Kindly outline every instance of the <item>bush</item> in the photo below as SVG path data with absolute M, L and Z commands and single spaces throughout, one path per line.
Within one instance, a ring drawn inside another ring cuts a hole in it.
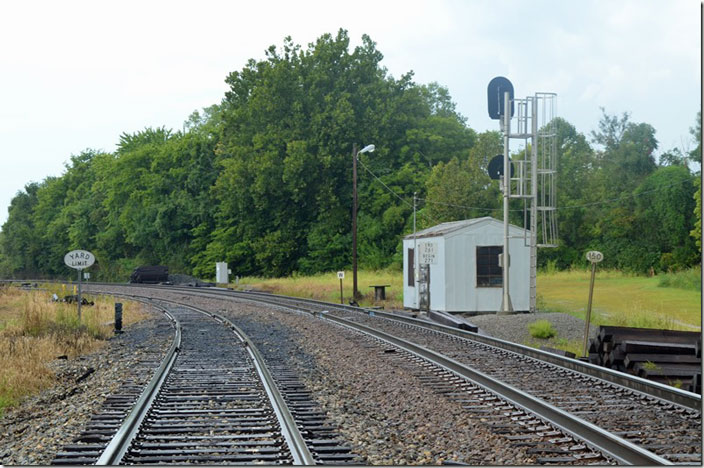
M 539 320 L 528 325 L 530 334 L 535 338 L 547 339 L 556 336 L 557 332 L 549 321 L 545 320 Z
M 658 287 L 669 287 L 687 290 L 702 291 L 701 265 L 690 269 L 677 272 L 668 273 L 659 275 Z

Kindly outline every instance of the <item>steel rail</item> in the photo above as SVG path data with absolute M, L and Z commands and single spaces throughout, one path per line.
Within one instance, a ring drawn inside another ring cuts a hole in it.
M 470 380 L 485 389 L 523 410 L 534 414 L 563 431 L 583 441 L 593 448 L 623 464 L 642 466 L 663 465 L 672 465 L 673 463 L 661 457 L 580 418 L 574 416 L 548 403 L 538 399 L 512 386 L 495 380 L 491 377 L 441 354 L 397 337 L 369 327 L 330 314 L 318 313 L 319 317 L 367 334 L 423 358 L 440 367 Z
M 594 449 L 612 458 L 622 464 L 641 466 L 672 465 L 673 463 L 624 439 L 535 397 L 512 386 L 496 380 L 485 374 L 441 354 L 416 344 L 381 331 L 328 313 L 312 312 L 313 315 L 361 332 L 403 349 L 455 374 L 468 379 L 484 389 L 489 391 L 513 405 L 537 416 L 568 434 L 583 441 Z M 277 304 L 280 307 L 290 309 L 292 307 Z M 207 315 L 217 315 L 204 311 Z M 191 306 L 185 306 L 197 310 Z
M 268 369 L 263 356 L 252 341 L 242 330 L 226 317 L 194 306 L 176 301 L 163 299 L 157 299 L 158 301 L 173 304 L 209 316 L 231 328 L 234 333 L 245 345 L 259 375 L 263 386 L 271 403 L 280 425 L 282 434 L 287 443 L 293 458 L 293 465 L 315 465 L 316 461 L 311 453 L 303 436 L 300 432 L 295 419 L 289 409 L 282 394 L 279 390 L 275 380 Z M 119 294 L 124 297 L 147 298 L 144 296 Z M 120 456 L 124 454 L 129 444 L 128 442 Z M 133 433 L 130 442 L 134 435 Z
M 371 312 L 376 316 L 446 333 L 513 352 L 597 378 L 632 391 L 636 392 L 693 410 L 702 411 L 702 395 L 611 369 L 500 339 L 424 320 L 376 310 L 303 298 L 272 294 L 268 293 L 235 291 L 224 288 L 209 288 L 201 290 L 193 287 L 110 283 L 89 283 L 93 285 L 118 286 L 152 288 L 165 290 L 184 291 L 200 295 L 216 295 L 234 297 L 255 301 L 254 297 L 262 298 L 261 303 L 281 304 L 275 300 L 279 299 L 314 305 L 328 309 L 367 314 Z M 13 280 L 16 282 L 50 282 L 43 280 Z M 4 282 L 14 282 L 11 279 Z
M 124 421 L 95 464 L 100 465 L 118 465 L 135 437 L 143 420 L 175 361 L 181 345 L 181 326 L 177 319 L 170 314 L 165 308 L 161 309 L 174 323 L 176 328 L 174 340 L 161 364 L 145 389 L 126 417 Z
M 495 380 L 487 375 L 431 350 L 372 328 L 324 312 L 312 313 L 317 316 L 370 335 L 421 357 L 445 369 L 472 381 L 514 405 L 538 416 L 563 431 L 579 439 L 620 463 L 636 465 L 669 465 L 673 463 L 594 425 L 570 414 L 509 385 Z M 276 302 L 275 299 L 287 299 L 299 302 L 298 298 L 272 297 L 266 294 L 268 301 L 261 297 L 254 299 L 250 296 L 249 300 L 255 300 L 261 302 Z M 178 304 L 214 317 L 218 314 L 200 310 L 189 305 Z M 279 303 L 275 305 L 291 310 L 301 311 Z M 318 303 L 333 306 L 330 304 L 314 301 Z M 218 315 L 220 320 L 227 320 Z M 197 292 L 188 288 L 191 293 Z M 377 310 L 373 313 L 381 315 Z M 164 301 L 166 302 L 179 303 L 174 301 Z M 304 303 L 313 301 L 300 301 Z
M 209 315 L 230 327 L 240 340 L 244 342 L 270 400 L 280 425 L 284 437 L 292 454 L 294 465 L 316 465 L 315 460 L 308 447 L 304 437 L 300 432 L 296 422 L 277 386 L 276 382 L 265 363 L 265 359 L 252 341 L 242 330 L 226 317 L 188 305 L 180 304 L 184 307 Z
M 698 394 L 636 376 L 575 359 L 551 353 L 516 343 L 424 320 L 376 310 L 325 302 L 317 300 L 255 292 L 243 292 L 220 288 L 198 291 L 191 287 L 165 286 L 149 286 L 159 288 L 166 288 L 181 291 L 189 291 L 198 295 L 212 294 L 251 299 L 257 297 L 270 304 L 281 304 L 275 300 L 280 299 L 314 305 L 333 310 L 368 314 L 372 313 L 377 316 L 457 336 L 509 351 L 578 372 L 645 395 L 656 398 L 691 409 L 702 411 L 702 396 Z

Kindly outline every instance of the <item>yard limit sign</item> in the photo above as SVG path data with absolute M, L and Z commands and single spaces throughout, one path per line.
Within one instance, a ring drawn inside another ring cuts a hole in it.
M 71 268 L 78 270 L 78 294 L 77 298 L 78 308 L 78 318 L 80 323 L 81 317 L 81 306 L 82 299 L 81 295 L 82 291 L 81 287 L 82 283 L 82 275 L 80 271 L 93 265 L 95 261 L 95 257 L 91 252 L 83 250 L 73 250 L 65 255 L 64 259 L 64 263 Z
M 591 270 L 591 276 L 587 311 L 585 323 L 585 328 L 583 350 L 583 356 L 587 357 L 587 345 L 588 341 L 590 320 L 592 304 L 594 282 L 595 278 L 596 264 L 602 261 L 604 257 L 602 253 L 598 251 L 589 251 L 586 255 L 587 260 L 591 262 L 592 265 Z

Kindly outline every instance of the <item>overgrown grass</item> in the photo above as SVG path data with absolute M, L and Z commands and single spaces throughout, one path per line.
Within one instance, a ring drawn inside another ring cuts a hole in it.
M 664 287 L 675 288 L 701 292 L 702 288 L 701 265 L 700 266 L 686 270 L 671 273 L 667 273 L 658 275 L 658 287 Z
M 553 327 L 552 323 L 547 320 L 539 320 L 528 325 L 529 333 L 535 338 L 546 339 L 553 337 L 557 335 L 557 331 Z
M 659 286 L 659 277 L 644 277 L 631 275 L 616 271 L 601 271 L 597 270 L 593 298 L 591 322 L 595 326 L 608 325 L 697 331 L 701 329 L 701 296 L 698 291 Z M 550 273 L 542 272 L 538 277 L 539 307 L 542 312 L 561 312 L 585 319 L 588 299 L 590 275 L 589 270 L 579 270 Z
M 240 279 L 239 284 L 240 289 L 252 288 L 283 295 L 309 298 L 336 303 L 340 303 L 340 282 L 335 271 L 308 276 L 295 275 L 287 278 L 268 279 L 256 277 L 245 277 Z M 401 272 L 390 270 L 381 270 L 379 271 L 358 271 L 358 290 L 363 296 L 357 303 L 364 306 L 383 306 L 387 308 L 403 309 L 403 280 Z M 343 301 L 346 305 L 352 298 L 352 290 L 353 280 L 351 271 L 346 271 L 343 281 Z M 390 285 L 386 290 L 386 301 L 375 302 L 372 285 Z M 236 287 L 233 283 L 229 287 Z
M 701 294 L 696 290 L 660 285 L 662 276 L 646 277 L 609 270 L 597 270 L 593 301 L 591 323 L 596 326 L 605 325 L 676 329 L 693 331 L 701 330 Z M 538 309 L 544 312 L 561 312 L 585 319 L 588 298 L 590 270 L 557 271 L 553 266 L 538 274 Z M 295 297 L 307 297 L 336 303 L 340 301 L 339 281 L 334 271 L 306 277 L 302 276 L 273 279 L 247 277 L 240 279 L 239 288 L 252 288 Z M 401 272 L 392 270 L 358 272 L 358 289 L 365 295 L 359 303 L 366 306 L 383 305 L 388 309 L 403 309 L 403 280 Z M 386 302 L 374 303 L 373 288 L 368 287 L 375 284 L 389 284 Z M 352 294 L 352 271 L 346 271 L 343 287 L 344 303 L 349 302 Z M 699 268 L 688 276 L 701 276 Z
M 93 296 L 96 306 L 83 306 L 82 311 L 82 321 L 78 321 L 75 303 L 72 305 L 51 301 L 51 291 L 23 291 L 16 288 L 1 288 L 0 293 L 0 416 L 5 407 L 15 405 L 24 397 L 39 391 L 52 384 L 55 375 L 46 365 L 60 356 L 74 357 L 94 351 L 104 345 L 104 340 L 112 334 L 114 315 L 114 299 Z M 127 326 L 146 317 L 141 305 L 133 302 L 123 302 L 123 324 Z

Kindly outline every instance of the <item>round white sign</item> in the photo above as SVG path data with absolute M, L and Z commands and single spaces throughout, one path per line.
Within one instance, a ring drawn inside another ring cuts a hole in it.
M 64 259 L 64 263 L 68 266 L 75 269 L 80 270 L 87 268 L 94 264 L 95 260 L 95 256 L 91 252 L 83 250 L 73 250 L 65 255 Z
M 597 263 L 602 261 L 604 257 L 602 253 L 598 251 L 588 251 L 586 255 L 587 260 L 593 263 Z

